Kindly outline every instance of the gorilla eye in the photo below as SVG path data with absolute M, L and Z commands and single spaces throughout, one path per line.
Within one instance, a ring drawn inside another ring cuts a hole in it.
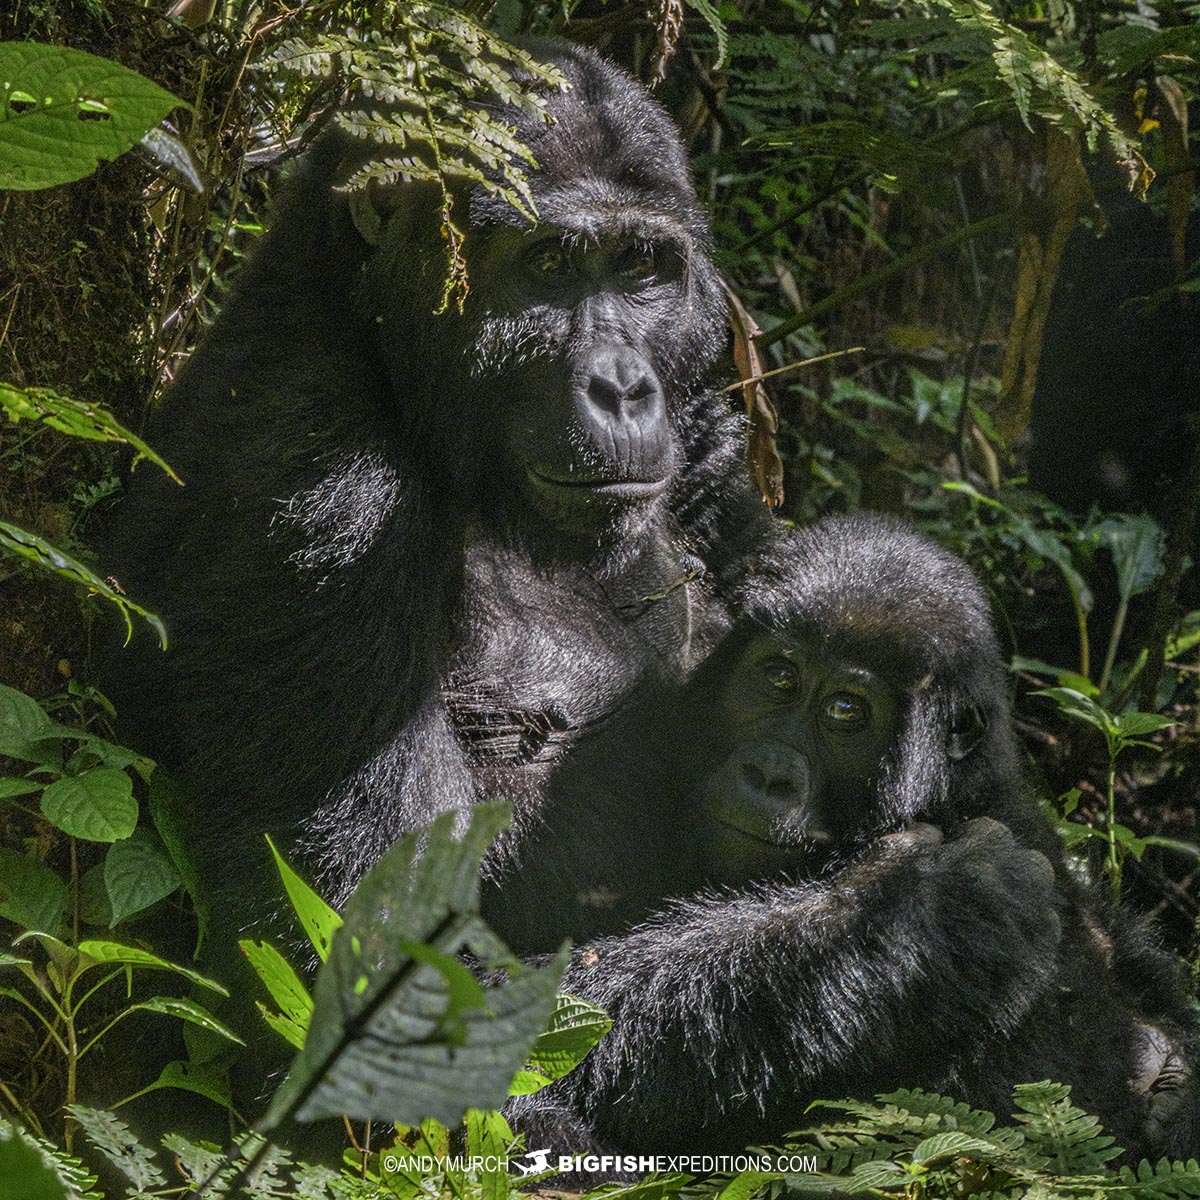
M 823 715 L 826 720 L 844 726 L 863 724 L 871 718 L 871 708 L 865 698 L 849 692 L 832 693 L 826 700 Z
M 789 693 L 796 690 L 799 680 L 799 673 L 795 664 L 785 659 L 772 659 L 763 665 L 763 672 L 767 681 L 773 688 L 782 693 Z
M 629 247 L 620 257 L 616 265 L 617 274 L 627 282 L 639 283 L 648 282 L 657 275 L 659 264 L 653 249 L 646 247 Z
M 540 274 L 551 277 L 562 277 L 570 271 L 570 260 L 566 247 L 558 242 L 544 242 L 531 251 L 528 260 L 533 270 Z

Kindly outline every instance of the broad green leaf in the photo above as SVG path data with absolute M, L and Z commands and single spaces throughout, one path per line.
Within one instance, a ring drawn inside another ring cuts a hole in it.
M 260 1001 L 256 1001 L 256 1006 L 265 1023 L 296 1050 L 302 1049 L 307 1035 L 307 1026 L 302 1026 L 284 1015 L 273 1011 Z
M 150 1086 L 137 1093 L 141 1097 L 147 1092 L 153 1092 L 162 1087 L 174 1087 L 183 1092 L 193 1092 L 208 1099 L 226 1109 L 233 1110 L 233 1098 L 229 1092 L 229 1081 L 225 1073 L 207 1063 L 203 1064 L 176 1061 L 167 1063 Z
M 992 1142 L 972 1136 L 964 1132 L 951 1130 L 938 1133 L 921 1141 L 912 1151 L 912 1163 L 927 1165 L 940 1159 L 965 1156 L 977 1159 L 992 1160 L 998 1156 L 999 1148 Z
M 556 998 L 556 1005 L 545 1030 L 538 1036 L 527 1064 L 536 1072 L 553 1080 L 564 1076 L 580 1063 L 611 1027 L 612 1021 L 602 1009 L 576 997 L 561 992 Z
M 166 1014 L 193 1024 L 236 1044 L 245 1045 L 244 1041 L 235 1033 L 201 1005 L 193 1001 L 176 997 L 157 996 L 133 1005 L 127 1011 L 143 1011 Z
M 501 1200 L 512 1195 L 505 1161 L 515 1139 L 512 1129 L 502 1114 L 494 1110 L 486 1111 L 472 1108 L 467 1110 L 465 1118 L 467 1156 L 484 1164 L 479 1173 L 481 1200 Z
M 133 795 L 132 780 L 125 772 L 110 767 L 98 767 L 76 776 L 63 778 L 47 786 L 42 795 L 41 806 L 43 816 L 66 834 L 86 840 L 100 842 L 113 842 L 129 837 L 136 827 L 138 812 L 137 802 Z
M 5 1181 L 0 1190 L 6 1200 L 70 1200 L 64 1184 L 36 1148 L 19 1138 L 5 1120 L 0 1120 L 0 1181 Z
M 37 793 L 41 791 L 45 785 L 32 780 L 15 778 L 0 778 L 0 800 L 4 800 Z
M 55 933 L 60 925 L 67 897 L 67 885 L 55 871 L 28 855 L 0 847 L 0 916 L 12 921 L 26 930 Z
M 1165 539 L 1161 529 L 1151 517 L 1145 515 L 1121 514 L 1103 521 L 1098 528 L 1101 544 L 1107 547 L 1112 555 L 1117 576 L 1120 599 L 1125 602 L 1149 589 L 1161 575 L 1164 568 Z
M 151 81 L 111 61 L 78 50 L 26 41 L 0 43 L 0 189 L 31 190 L 72 182 L 93 173 L 101 159 L 113 160 L 129 149 L 182 102 Z
M 1033 692 L 1032 695 L 1046 697 L 1055 701 L 1059 708 L 1066 714 L 1093 726 L 1106 734 L 1113 729 L 1114 719 L 1110 714 L 1088 696 L 1069 688 L 1050 688 Z
M 146 908 L 176 891 L 181 886 L 181 878 L 158 840 L 144 831 L 136 831 L 132 836 L 111 846 L 104 861 L 104 880 L 112 911 L 110 924 L 115 925 L 125 918 Z
M 0 755 L 30 762 L 43 762 L 36 749 L 36 741 L 54 725 L 51 719 L 34 699 L 11 687 L 0 685 Z
M 220 984 L 193 970 L 172 963 L 142 949 L 100 939 L 91 939 L 80 942 L 78 950 L 99 963 L 116 963 L 169 971 L 223 995 L 228 995 L 228 991 Z
M 1130 712 L 1119 715 L 1116 719 L 1116 724 L 1120 735 L 1124 738 L 1135 737 L 1172 727 L 1177 723 L 1158 714 L 1143 712 Z
M 35 534 L 0 520 L 0 548 L 33 563 L 39 568 L 53 573 L 100 596 L 118 608 L 125 623 L 127 643 L 133 632 L 131 614 L 141 616 L 155 631 L 164 650 L 167 646 L 167 637 L 164 626 L 158 617 L 132 601 L 77 560 Z M 0 42 L 0 51 L 5 47 Z
M 11 384 L 0 382 L 0 408 L 14 424 L 23 419 L 40 420 L 50 427 L 72 436 L 88 440 L 130 444 L 136 452 L 134 462 L 147 457 L 179 484 L 179 478 L 165 462 L 142 440 L 119 424 L 105 409 L 63 396 L 48 388 L 18 388 Z
M 271 839 L 267 837 L 267 841 L 289 898 L 305 932 L 322 963 L 328 959 L 330 945 L 334 934 L 342 924 L 342 917 L 315 892 L 290 866 L 279 853 Z
M 1099 697 L 1099 689 L 1087 678 L 1070 669 L 1056 667 L 1037 659 L 1020 656 L 1014 656 L 1011 661 L 1011 670 L 1040 675 L 1048 675 L 1060 685 L 1094 699 Z
M 246 939 L 239 941 L 239 946 L 280 1010 L 282 1018 L 299 1031 L 299 1041 L 289 1032 L 284 1035 L 298 1047 L 302 1045 L 313 1009 L 312 998 L 292 967 L 270 943 Z
M 484 852 L 508 821 L 507 805 L 479 804 L 460 840 L 453 837 L 457 813 L 442 814 L 427 831 L 402 838 L 366 876 L 346 906 L 345 923 L 334 937 L 329 958 L 318 975 L 313 1016 L 305 1046 L 267 1115 L 270 1126 L 292 1113 L 304 1121 L 345 1114 L 357 1119 L 378 1118 L 415 1126 L 427 1117 L 453 1126 L 468 1108 L 497 1109 L 552 1011 L 557 981 L 566 962 L 565 950 L 546 969 L 518 965 L 478 919 L 479 869 Z M 505 961 L 511 973 L 507 982 L 483 990 L 486 1008 L 460 1008 L 454 1016 L 456 1038 L 441 1037 L 456 990 L 460 1006 L 468 1001 L 464 989 L 450 989 L 445 972 L 404 952 L 405 943 L 426 943 L 443 956 L 468 948 L 482 961 Z

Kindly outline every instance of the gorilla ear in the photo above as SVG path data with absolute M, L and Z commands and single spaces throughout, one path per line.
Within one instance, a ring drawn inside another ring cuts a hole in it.
M 348 193 L 347 200 L 349 211 L 354 227 L 367 244 L 373 246 L 378 244 L 381 237 L 384 220 L 379 210 L 374 204 L 370 186 L 356 188 Z
M 950 728 L 947 741 L 947 754 L 950 760 L 955 762 L 960 761 L 969 755 L 980 742 L 988 727 L 988 721 L 982 710 L 976 705 L 970 705 L 961 709 L 956 713 Z

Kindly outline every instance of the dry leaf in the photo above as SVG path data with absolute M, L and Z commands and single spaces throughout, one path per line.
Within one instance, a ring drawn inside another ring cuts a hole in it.
M 762 331 L 726 282 L 722 280 L 734 340 L 733 349 L 735 365 L 743 382 L 741 390 L 749 424 L 748 453 L 755 480 L 765 503 L 772 507 L 778 507 L 784 499 L 783 481 L 784 469 L 777 447 L 778 418 L 776 410 L 760 377 L 765 373 L 762 360 L 754 340 Z

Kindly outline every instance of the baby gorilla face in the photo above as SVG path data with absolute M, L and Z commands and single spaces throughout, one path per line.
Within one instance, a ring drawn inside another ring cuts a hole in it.
M 732 884 L 769 877 L 785 870 L 797 875 L 813 873 L 867 828 L 874 808 L 874 789 L 884 758 L 897 739 L 901 700 L 894 686 L 861 663 L 815 653 L 809 645 L 765 632 L 754 639 L 735 664 L 721 698 L 717 724 L 723 734 L 724 760 L 707 782 L 703 794 L 701 852 L 711 881 Z

